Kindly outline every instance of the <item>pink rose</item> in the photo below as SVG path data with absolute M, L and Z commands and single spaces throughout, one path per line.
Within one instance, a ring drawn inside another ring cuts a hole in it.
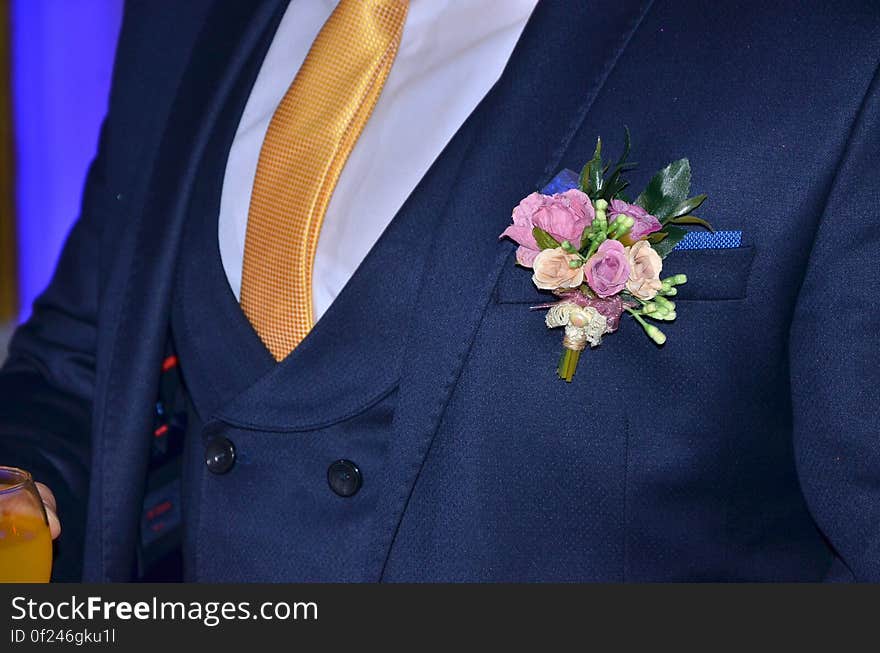
M 628 240 L 632 242 L 638 241 L 646 237 L 652 233 L 659 231 L 662 227 L 658 219 L 654 216 L 648 213 L 641 207 L 629 204 L 620 200 L 611 200 L 611 205 L 608 212 L 609 218 L 609 222 L 613 221 L 618 215 L 625 215 L 631 217 L 635 222 L 628 235 Z
M 640 241 L 626 250 L 628 263 L 630 267 L 629 279 L 626 284 L 626 289 L 635 296 L 644 300 L 649 300 L 654 298 L 662 286 L 659 276 L 662 269 L 662 260 L 658 253 L 653 249 L 647 241 Z
M 573 268 L 568 264 L 579 259 L 578 255 L 567 253 L 561 248 L 541 250 L 535 257 L 533 263 L 533 282 L 538 288 L 546 290 L 555 290 L 559 288 L 575 288 L 583 284 L 584 274 L 583 265 Z
M 594 209 L 588 196 L 579 190 L 572 189 L 560 194 L 548 195 L 532 193 L 521 201 L 512 214 L 513 223 L 499 237 L 509 237 L 520 245 L 517 251 L 517 262 L 526 267 L 531 267 L 540 250 L 533 236 L 533 227 L 540 227 L 560 243 L 567 240 L 577 249 L 581 246 L 580 239 L 584 230 L 594 220 Z
M 599 297 L 608 297 L 616 294 L 623 290 L 629 277 L 630 270 L 624 246 L 619 241 L 610 239 L 602 242 L 595 253 L 584 265 L 588 284 Z

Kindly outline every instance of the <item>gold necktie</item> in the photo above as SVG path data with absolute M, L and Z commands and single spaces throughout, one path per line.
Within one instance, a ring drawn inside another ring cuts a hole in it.
M 375 105 L 397 53 L 408 9 L 408 0 L 342 0 L 319 32 L 304 62 L 272 118 L 260 154 L 249 209 L 242 274 L 241 306 L 257 333 L 277 361 L 284 359 L 305 337 L 313 326 L 312 269 L 323 217 L 343 167 Z

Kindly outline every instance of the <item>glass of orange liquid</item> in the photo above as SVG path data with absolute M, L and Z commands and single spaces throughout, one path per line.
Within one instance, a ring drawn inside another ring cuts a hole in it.
M 52 563 L 52 544 L 47 517 L 43 503 L 30 474 L 22 469 L 0 466 L 0 583 L 49 582 Z

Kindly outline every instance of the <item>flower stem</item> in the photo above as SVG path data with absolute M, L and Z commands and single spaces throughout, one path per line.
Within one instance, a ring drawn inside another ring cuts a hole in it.
M 583 257 L 585 261 L 594 255 L 601 243 L 606 238 L 603 238 L 601 242 L 598 238 L 591 241 L 590 247 L 586 255 Z
M 569 383 L 571 382 L 575 373 L 577 367 L 581 352 L 572 350 L 565 347 L 558 366 L 558 376 Z
M 630 308 L 625 309 L 633 316 L 642 327 L 647 335 L 658 345 L 664 344 L 666 340 L 666 335 L 655 326 L 646 322 L 643 318 L 641 313 L 637 312 Z
M 642 317 L 643 313 L 637 312 L 631 308 L 624 309 L 631 314 L 644 328 L 648 325 Z

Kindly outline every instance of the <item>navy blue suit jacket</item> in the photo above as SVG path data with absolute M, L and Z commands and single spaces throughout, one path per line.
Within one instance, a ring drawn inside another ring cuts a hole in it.
M 880 580 L 880 441 L 874 411 L 880 403 L 880 377 L 873 308 L 880 237 L 880 81 L 880 18 L 876 2 L 800 0 L 760 3 L 659 0 L 541 0 L 501 78 L 442 155 L 459 157 L 454 181 L 441 189 L 428 177 L 413 196 L 437 199 L 403 208 L 423 211 L 432 253 L 414 311 L 385 471 L 380 486 L 364 580 Z M 15 338 L 0 378 L 0 461 L 31 468 L 58 493 L 64 529 L 57 577 L 103 581 L 129 578 L 142 496 L 152 406 L 168 326 L 173 264 L 188 246 L 179 239 L 196 165 L 224 100 L 248 54 L 284 5 L 283 0 L 128 3 L 107 119 L 81 208 L 52 282 Z M 514 244 L 497 240 L 517 202 L 565 167 L 577 169 L 591 154 L 597 134 L 612 145 L 627 124 L 635 138 L 636 187 L 666 162 L 687 155 L 694 169 L 693 190 L 711 196 L 702 212 L 717 228 L 743 230 L 742 248 L 675 253 L 668 266 L 689 276 L 667 344 L 658 349 L 631 323 L 584 356 L 573 384 L 555 378 L 560 340 L 528 306 L 544 299 L 513 261 Z M 282 518 L 269 534 L 282 545 L 290 526 Z M 230 520 L 251 509 L 244 503 L 228 505 Z

